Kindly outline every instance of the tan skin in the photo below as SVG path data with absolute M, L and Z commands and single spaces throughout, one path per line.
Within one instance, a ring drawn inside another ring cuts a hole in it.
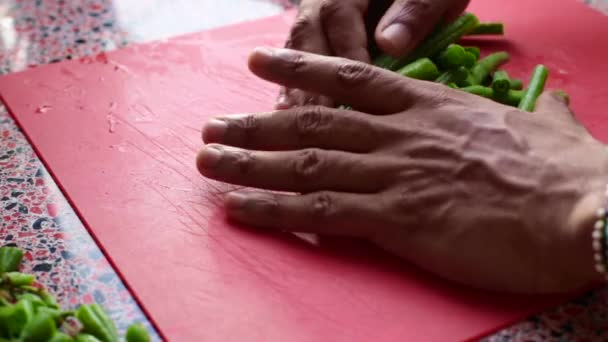
M 262 189 L 292 192 L 286 195 L 257 190 L 231 193 L 226 198 L 227 215 L 238 222 L 263 228 L 363 238 L 421 267 L 453 281 L 485 289 L 522 293 L 553 293 L 579 290 L 597 281 L 598 277 L 594 270 L 590 238 L 595 210 L 601 205 L 604 187 L 608 179 L 608 154 L 604 145 L 594 139 L 572 114 L 563 98 L 552 93 L 542 94 L 535 113 L 528 113 L 434 83 L 409 79 L 364 63 L 284 49 L 256 49 L 250 58 L 250 70 L 259 77 L 278 84 L 324 95 L 353 106 L 356 110 L 343 110 L 318 106 L 307 106 L 266 113 L 218 117 L 208 122 L 203 129 L 204 147 L 197 157 L 198 168 L 204 176 L 221 181 Z
M 329 56 L 336 56 L 369 63 L 368 42 L 373 39 L 382 52 L 397 57 L 405 56 L 429 33 L 439 21 L 451 21 L 464 11 L 470 0 L 305 0 L 301 0 L 297 17 L 285 45 L 287 48 Z M 332 100 L 314 93 L 303 91 L 296 88 L 283 87 L 277 103 L 277 109 L 284 109 L 296 106 L 313 104 L 332 105 Z M 380 13 L 378 18 L 371 14 Z

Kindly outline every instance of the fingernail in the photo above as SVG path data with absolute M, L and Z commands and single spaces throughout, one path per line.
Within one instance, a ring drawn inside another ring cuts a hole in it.
M 203 140 L 206 142 L 220 142 L 223 138 L 227 129 L 228 125 L 225 121 L 217 119 L 211 119 L 205 126 L 203 132 Z
M 243 193 L 239 192 L 231 192 L 227 194 L 225 201 L 226 205 L 226 209 L 230 211 L 234 211 L 241 210 L 243 207 L 247 199 L 247 195 Z
M 267 57 L 272 57 L 273 53 L 274 55 L 273 49 L 266 47 L 257 47 L 253 50 L 255 54 Z
M 288 100 L 287 96 L 283 95 L 280 95 L 277 100 L 275 106 L 276 109 L 286 109 L 290 108 L 291 105 L 289 100 Z
M 209 169 L 214 168 L 219 161 L 222 157 L 222 151 L 215 147 L 206 146 L 200 153 L 198 160 L 200 167 L 205 169 Z
M 382 31 L 382 35 L 393 47 L 397 51 L 402 52 L 408 48 L 410 44 L 411 38 L 411 34 L 407 27 L 400 23 L 393 23 L 387 27 Z

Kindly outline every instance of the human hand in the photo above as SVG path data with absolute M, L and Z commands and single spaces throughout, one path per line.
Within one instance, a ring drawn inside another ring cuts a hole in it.
M 396 57 L 404 56 L 428 35 L 440 20 L 452 21 L 467 7 L 469 0 L 379 0 L 375 1 L 365 0 L 302 0 L 299 8 L 298 15 L 286 43 L 287 48 L 324 55 L 342 57 L 364 62 L 370 62 L 368 37 L 374 37 L 375 43 L 383 52 Z M 311 104 L 332 105 L 332 100 L 326 97 L 296 89 L 283 87 L 276 105 L 278 109 L 285 109 L 290 107 Z
M 198 168 L 204 176 L 226 182 L 263 189 L 298 193 L 290 195 L 259 191 L 233 192 L 226 197 L 227 216 L 239 222 L 263 228 L 363 238 L 421 267 L 453 281 L 486 289 L 525 293 L 563 292 L 582 288 L 596 280 L 590 239 L 595 209 L 600 206 L 608 174 L 608 159 L 604 145 L 594 139 L 575 118 L 561 96 L 547 92 L 538 100 L 536 113 L 529 113 L 435 83 L 413 80 L 364 63 L 282 49 L 257 49 L 250 58 L 250 69 L 261 78 L 286 86 L 327 95 L 351 106 L 356 110 L 343 110 L 317 106 L 308 106 L 268 113 L 219 117 L 208 122 L 203 131 L 204 146 L 197 159 Z

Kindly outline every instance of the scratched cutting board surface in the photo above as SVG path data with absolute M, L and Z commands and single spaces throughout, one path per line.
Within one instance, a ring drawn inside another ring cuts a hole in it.
M 202 178 L 195 169 L 194 156 L 201 145 L 200 128 L 207 117 L 219 114 L 270 110 L 278 87 L 254 78 L 246 69 L 246 57 L 253 47 L 260 45 L 281 45 L 294 16 L 287 15 L 137 46 L 81 60 L 50 65 L 0 78 L 0 94 L 82 219 L 166 339 L 174 341 L 448 341 L 472 338 L 508 324 L 543 306 L 546 299 L 513 297 L 471 290 L 444 282 L 364 245 L 349 242 L 326 247 L 313 245 L 288 235 L 270 235 L 228 224 L 218 203 L 229 187 Z M 608 20 L 575 1 L 530 0 L 526 1 L 476 0 L 470 9 L 485 20 L 503 20 L 507 26 L 507 41 L 485 44 L 492 49 L 508 49 L 514 58 L 507 68 L 514 76 L 527 78 L 535 63 L 545 62 L 552 71 L 550 86 L 567 89 L 580 119 L 600 138 L 608 138 L 608 125 L 603 113 L 608 109 L 606 83 L 608 52 L 602 42 L 608 35 Z

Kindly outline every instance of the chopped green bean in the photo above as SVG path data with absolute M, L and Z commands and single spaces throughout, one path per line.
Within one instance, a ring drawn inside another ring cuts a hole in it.
M 98 304 L 91 304 L 89 305 L 84 305 L 80 306 L 76 313 L 76 316 L 83 325 L 83 332 L 93 335 L 103 342 L 113 342 L 118 341 L 118 334 L 115 325 L 103 310 Z
M 453 69 L 465 65 L 467 58 L 466 52 L 463 47 L 457 44 L 450 44 L 447 48 L 440 52 L 436 59 L 438 67 L 445 69 Z
M 26 324 L 21 332 L 21 340 L 24 342 L 34 342 L 47 341 L 52 338 L 56 331 L 56 325 L 52 317 L 48 313 L 42 312 L 39 313 L 31 320 Z
M 61 332 L 57 332 L 51 339 L 49 342 L 74 342 L 74 339 L 70 336 L 66 334 Z
M 3 281 L 4 281 L 15 287 L 26 286 L 31 285 L 34 283 L 35 279 L 34 275 L 17 272 L 8 272 L 3 274 Z
M 6 246 L 0 248 L 0 274 L 7 272 L 14 272 L 18 271 L 23 256 L 23 252 L 19 248 L 15 247 L 10 247 Z
M 480 96 L 508 105 L 513 106 L 517 106 L 521 100 L 523 93 L 522 91 L 510 90 L 504 94 L 496 94 L 492 88 L 479 85 L 468 86 L 470 87 L 459 88 L 463 91 L 476 95 Z
M 469 71 L 465 67 L 461 66 L 461 67 L 451 70 L 449 70 L 440 75 L 435 82 L 447 85 L 451 83 L 454 83 L 460 86 L 463 84 L 469 75 Z
M 519 109 L 530 112 L 534 111 L 537 99 L 543 91 L 545 86 L 546 81 L 548 77 L 548 69 L 543 65 L 537 65 L 530 80 L 529 85 L 519 105 Z
M 474 55 L 476 60 L 480 58 L 481 52 L 479 48 L 477 47 L 464 47 L 465 51 L 466 51 L 473 54 Z
M 510 82 L 511 80 L 510 88 L 514 90 L 522 90 L 523 88 L 523 84 L 522 80 L 516 79 L 511 79 Z
M 504 33 L 504 24 L 502 23 L 496 22 L 493 22 L 489 23 L 481 23 L 468 33 L 466 34 L 469 35 L 503 35 Z
M 503 94 L 509 91 L 511 87 L 511 83 L 510 78 L 507 72 L 503 70 L 499 70 L 494 73 L 491 85 L 491 86 L 495 93 Z
M 127 342 L 148 342 L 150 341 L 150 337 L 146 329 L 140 324 L 134 324 L 130 326 L 129 326 L 126 333 L 125 337 Z
M 465 51 L 465 59 L 464 66 L 468 68 L 472 68 L 475 64 L 477 61 L 477 57 L 472 53 L 467 51 L 466 53 Z
M 440 29 L 437 29 L 410 54 L 403 58 L 396 59 L 389 56 L 383 55 L 374 60 L 373 64 L 380 67 L 394 71 L 413 61 L 421 58 L 434 56 L 451 44 L 456 42 L 464 35 L 476 27 L 479 23 L 478 17 L 470 13 L 465 13 L 453 22 Z
M 496 70 L 503 64 L 509 60 L 510 56 L 507 52 L 497 52 L 489 55 L 484 58 L 480 59 L 477 63 L 471 70 L 472 78 L 475 83 L 473 84 L 483 84 L 486 79 Z
M 440 74 L 438 69 L 436 65 L 428 58 L 422 58 L 409 64 L 398 70 L 397 73 L 398 73 L 404 76 L 416 79 L 423 80 L 431 81 L 436 79 Z

